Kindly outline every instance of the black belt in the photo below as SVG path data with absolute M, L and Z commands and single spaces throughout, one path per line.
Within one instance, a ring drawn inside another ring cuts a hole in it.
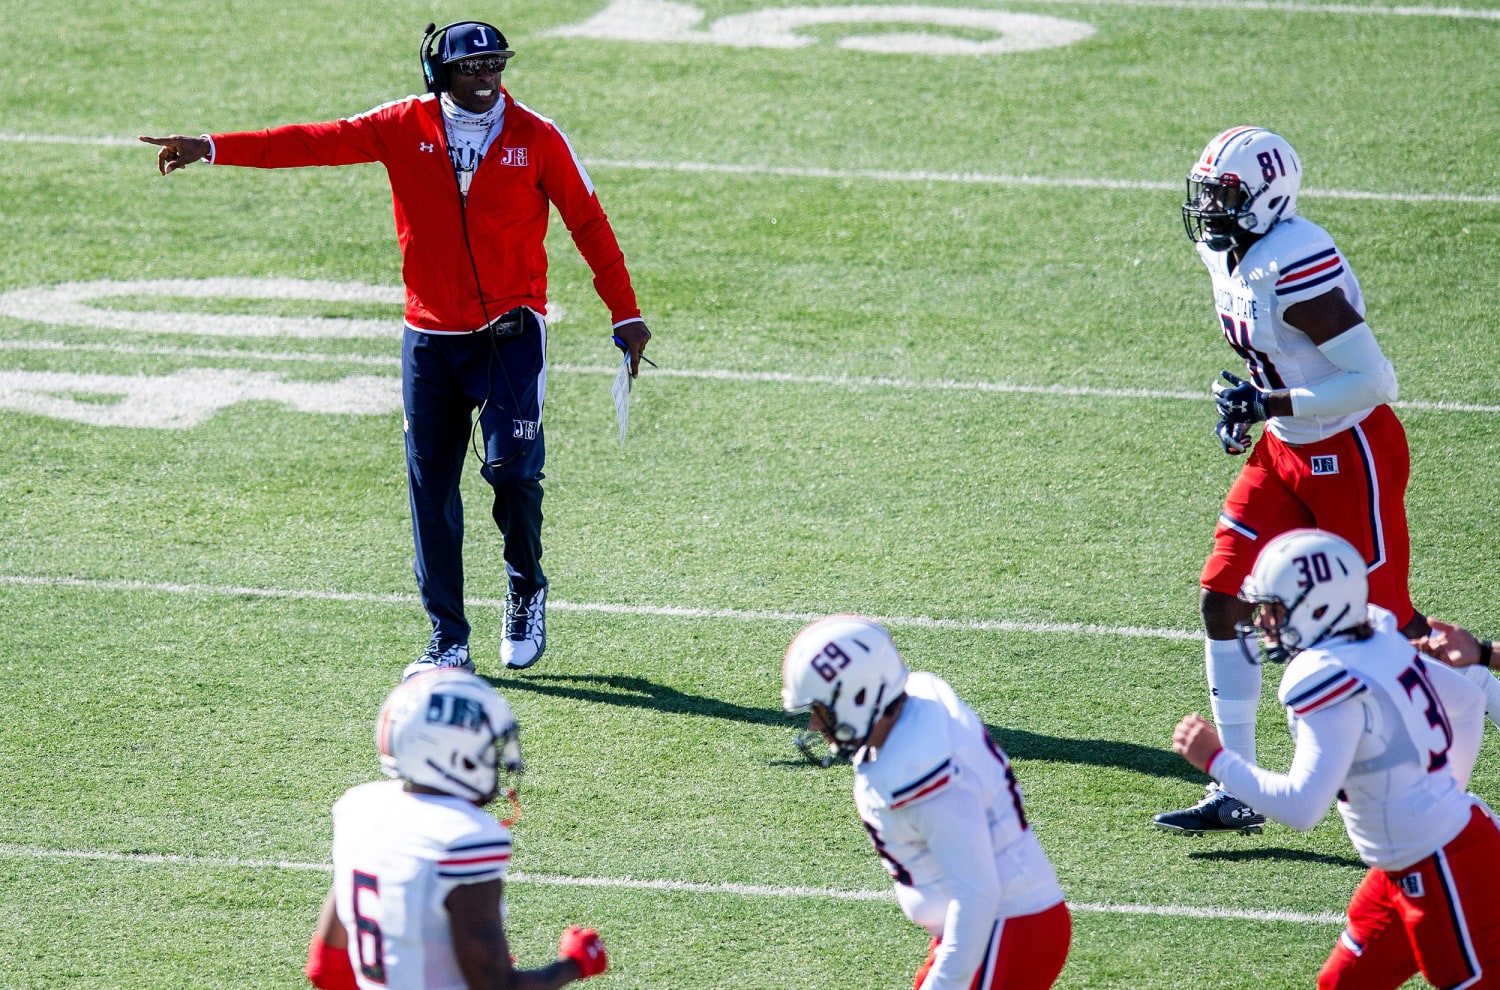
M 526 318 L 527 312 L 526 307 L 517 307 L 501 315 L 476 332 L 490 332 L 496 339 L 501 339 L 519 336 L 525 332 L 527 328 Z

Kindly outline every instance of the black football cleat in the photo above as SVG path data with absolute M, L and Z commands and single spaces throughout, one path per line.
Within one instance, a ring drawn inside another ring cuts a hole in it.
M 1226 793 L 1216 783 L 1208 786 L 1205 798 L 1192 807 L 1155 815 L 1152 822 L 1155 826 L 1166 831 L 1189 836 L 1202 836 L 1209 833 L 1236 833 L 1248 835 L 1262 833 L 1266 819 L 1247 804 Z

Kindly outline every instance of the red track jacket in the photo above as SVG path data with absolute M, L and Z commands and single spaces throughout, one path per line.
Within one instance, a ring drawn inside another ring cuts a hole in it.
M 448 154 L 440 104 L 435 95 L 405 97 L 351 118 L 324 123 L 289 125 L 260 131 L 212 135 L 214 164 L 266 168 L 343 165 L 377 161 L 385 165 L 392 188 L 395 223 L 403 258 L 402 276 L 406 291 L 405 321 L 415 329 L 442 332 L 469 332 L 518 305 L 545 312 L 547 263 L 544 242 L 551 204 L 555 205 L 594 276 L 594 287 L 617 323 L 641 316 L 622 253 L 588 177 L 562 132 L 549 120 L 505 95 L 504 126 L 476 170 L 464 208 Z M 485 297 L 482 307 L 465 239 L 464 223 Z

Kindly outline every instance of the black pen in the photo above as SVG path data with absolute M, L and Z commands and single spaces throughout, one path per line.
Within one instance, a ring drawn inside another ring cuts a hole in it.
M 611 337 L 616 346 L 628 353 L 628 347 L 625 341 L 616 335 Z M 659 367 L 650 358 L 641 353 L 640 358 L 652 367 Z

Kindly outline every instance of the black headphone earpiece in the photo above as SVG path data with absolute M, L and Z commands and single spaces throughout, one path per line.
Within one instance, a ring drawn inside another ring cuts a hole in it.
M 449 78 L 446 68 L 436 57 L 434 48 L 441 35 L 458 21 L 439 28 L 433 23 L 429 23 L 426 27 L 419 52 L 420 62 L 427 92 L 438 93 L 447 90 Z

